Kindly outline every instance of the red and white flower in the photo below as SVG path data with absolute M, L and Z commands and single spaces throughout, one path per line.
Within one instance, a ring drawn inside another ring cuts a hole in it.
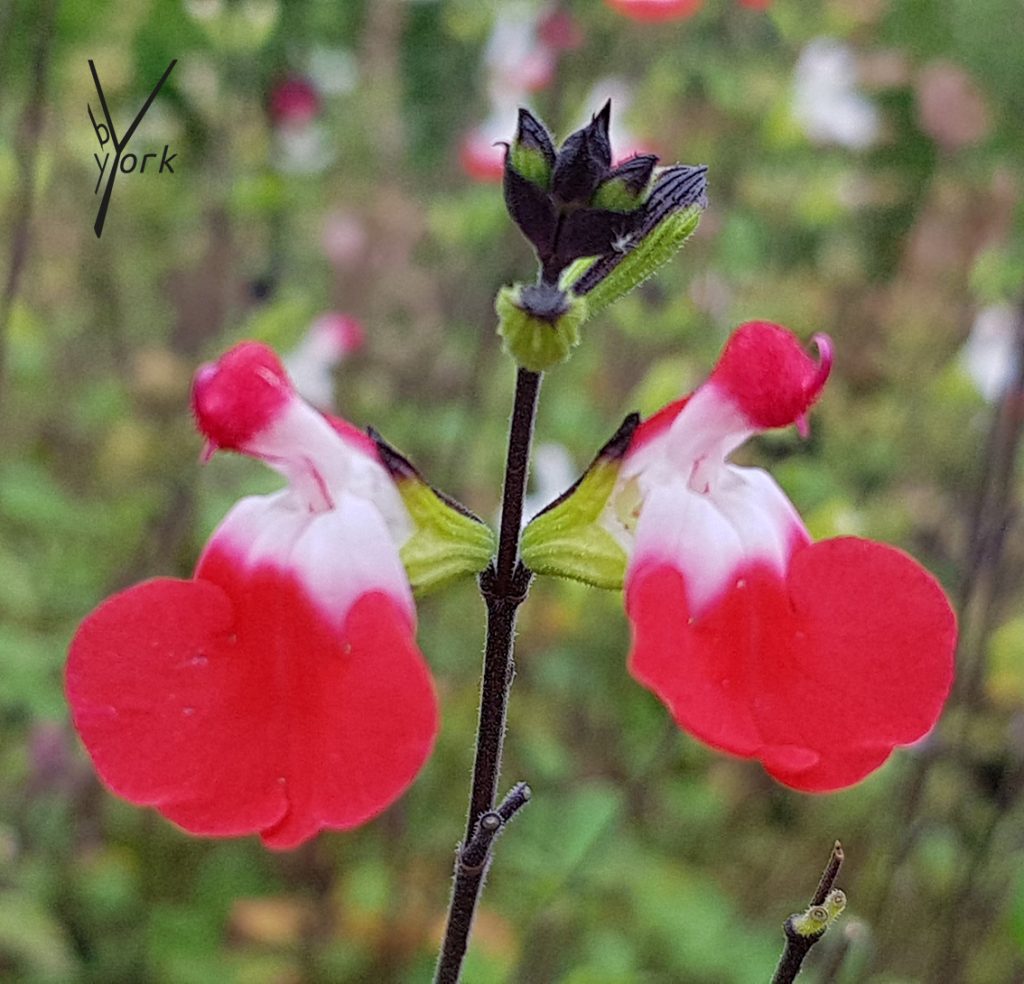
M 732 335 L 711 377 L 689 397 L 670 405 L 640 426 L 634 434 L 601 521 L 629 554 L 624 590 L 634 638 L 628 666 L 634 676 L 664 701 L 681 727 L 716 749 L 759 761 L 777 780 L 802 791 L 824 792 L 854 784 L 881 765 L 895 748 L 918 740 L 934 726 L 951 686 L 956 627 L 950 606 L 935 579 L 906 554 L 888 546 L 850 536 L 814 543 L 786 495 L 764 470 L 733 465 L 728 456 L 755 432 L 801 422 L 826 383 L 833 358 L 828 338 L 816 336 L 820 360 L 811 360 L 788 330 L 759 321 L 743 325 Z
M 292 848 L 324 829 L 350 829 L 382 811 L 410 785 L 429 753 L 438 727 L 432 679 L 415 642 L 415 609 L 398 548 L 411 533 L 410 517 L 372 441 L 350 424 L 321 415 L 297 396 L 276 356 L 265 346 L 249 341 L 197 372 L 193 392 L 194 414 L 212 452 L 220 447 L 257 457 L 287 477 L 289 487 L 273 495 L 246 498 L 236 505 L 211 537 L 190 580 L 156 578 L 116 594 L 85 619 L 71 645 L 66 682 L 74 723 L 107 786 L 133 803 L 152 806 L 188 832 L 215 837 L 258 833 L 271 848 Z

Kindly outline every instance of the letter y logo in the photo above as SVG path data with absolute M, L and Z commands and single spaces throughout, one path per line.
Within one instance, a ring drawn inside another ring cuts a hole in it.
M 97 238 L 101 236 L 105 221 L 114 183 L 124 151 L 146 113 L 176 64 L 177 59 L 172 60 L 163 75 L 122 137 L 118 139 L 93 59 L 88 60 L 89 65 L 98 95 L 105 123 L 98 123 L 89 104 L 89 114 L 102 152 L 107 143 L 113 143 L 114 155 L 106 185 L 94 226 L 94 230 Z M 94 155 L 100 172 L 96 187 L 97 193 L 110 157 L 109 151 L 101 162 L 98 154 Z M 168 164 L 168 169 L 173 171 Z

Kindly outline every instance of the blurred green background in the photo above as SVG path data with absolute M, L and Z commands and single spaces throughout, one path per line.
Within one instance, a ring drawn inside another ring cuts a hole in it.
M 411 791 L 375 823 L 278 855 L 249 840 L 202 842 L 104 792 L 68 724 L 60 674 L 75 624 L 108 593 L 153 574 L 187 576 L 210 530 L 240 493 L 278 485 L 254 462 L 221 456 L 201 470 L 186 398 L 194 366 L 247 336 L 293 351 L 318 315 L 338 310 L 361 320 L 366 342 L 332 371 L 337 411 L 362 426 L 371 422 L 441 487 L 487 517 L 495 515 L 513 373 L 494 333 L 493 296 L 500 283 L 532 276 L 530 251 L 505 216 L 499 187 L 466 172 L 468 139 L 509 136 L 520 97 L 563 136 L 612 94 L 622 153 L 638 148 L 709 167 L 711 206 L 697 235 L 666 272 L 594 321 L 572 362 L 551 372 L 542 392 L 538 439 L 572 476 L 633 408 L 648 413 L 700 381 L 733 325 L 753 317 L 835 337 L 836 368 L 805 443 L 791 430 L 761 437 L 740 456 L 770 466 L 818 537 L 852 532 L 898 544 L 940 576 L 959 609 L 963 633 L 957 691 L 937 732 L 849 792 L 810 798 L 775 785 L 754 765 L 713 754 L 673 728 L 660 704 L 625 674 L 628 629 L 617 594 L 538 582 L 522 614 L 504 782 L 529 779 L 536 798 L 500 843 L 465 971 L 467 983 L 767 982 L 782 947 L 781 921 L 806 904 L 835 837 L 846 845 L 848 911 L 807 961 L 808 982 L 1024 981 L 1024 627 L 1018 450 L 1023 413 L 1018 306 L 1024 293 L 1024 8 L 1019 0 L 777 0 L 762 11 L 736 0 L 707 0 L 690 18 L 652 27 L 592 0 L 543 5 L 467 0 L 96 0 L 3 0 L 0 11 L 0 979 L 27 984 L 397 982 L 429 980 L 442 925 L 471 766 L 484 612 L 471 582 L 420 605 L 420 641 L 438 681 L 444 722 L 436 751 Z M 122 131 L 173 58 L 179 61 L 132 141 L 133 152 L 177 152 L 173 173 L 119 176 L 102 238 L 97 239 L 91 57 Z

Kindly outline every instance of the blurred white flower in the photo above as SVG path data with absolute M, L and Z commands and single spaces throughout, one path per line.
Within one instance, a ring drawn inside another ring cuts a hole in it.
M 580 116 L 578 126 L 582 127 L 589 123 L 592 115 L 610 99 L 613 107 L 609 129 L 609 137 L 616 165 L 638 154 L 652 153 L 651 145 L 640 138 L 624 123 L 634 99 L 633 88 L 626 80 L 616 77 L 605 77 L 597 80 L 588 92 L 583 105 L 583 112 Z
M 333 161 L 335 154 L 325 128 L 320 123 L 311 123 L 304 127 L 278 127 L 274 135 L 273 165 L 282 173 L 298 175 L 320 173 Z
M 572 458 L 565 446 L 555 442 L 544 442 L 537 445 L 534 457 L 532 483 L 533 491 L 525 497 L 523 515 L 524 523 L 562 494 L 576 481 L 578 474 Z
M 559 53 L 582 44 L 582 33 L 571 17 L 559 9 L 539 10 L 533 4 L 513 2 L 500 5 L 483 55 L 482 66 L 490 107 L 488 118 L 464 134 L 460 146 L 460 161 L 466 174 L 478 181 L 500 181 L 503 173 L 504 148 L 499 142 L 511 140 L 516 132 L 518 107 L 530 105 L 529 94 L 548 87 L 554 79 Z
M 316 319 L 296 348 L 285 355 L 282 361 L 298 393 L 318 409 L 329 411 L 334 408 L 334 371 L 350 353 L 358 349 L 363 344 L 364 334 L 361 324 L 352 317 L 336 312 L 328 312 Z
M 879 138 L 880 116 L 877 107 L 857 89 L 858 73 L 856 59 L 851 48 L 838 40 L 830 38 L 816 38 L 803 49 L 794 71 L 792 113 L 807 137 L 815 143 L 834 144 L 851 149 L 863 149 L 872 145 Z
M 488 90 L 494 102 L 507 99 L 510 91 L 520 92 L 535 91 L 546 87 L 553 79 L 555 64 L 554 52 L 538 37 L 538 17 L 536 12 L 525 4 L 507 4 L 499 10 L 484 55 L 484 68 L 488 76 Z
M 1001 398 L 1019 371 L 1020 349 L 1016 311 L 1010 305 L 1000 304 L 984 308 L 977 314 L 971 332 L 960 354 L 960 360 L 966 372 L 975 384 L 983 399 L 991 403 Z
M 352 52 L 342 47 L 321 46 L 314 47 L 308 58 L 308 71 L 319 90 L 324 94 L 330 96 L 345 95 L 355 90 L 359 81 L 359 73 L 357 61 Z
M 321 244 L 325 254 L 334 266 L 344 268 L 354 266 L 366 252 L 368 239 L 364 224 L 356 213 L 342 210 L 334 210 L 325 217 L 321 235 Z

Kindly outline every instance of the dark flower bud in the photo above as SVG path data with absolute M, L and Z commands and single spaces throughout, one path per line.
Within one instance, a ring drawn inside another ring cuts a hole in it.
M 611 253 L 632 241 L 635 229 L 641 218 L 639 213 L 628 213 L 604 209 L 586 208 L 577 210 L 563 217 L 553 261 L 562 269 L 581 257 L 600 256 Z
M 505 155 L 504 195 L 508 212 L 537 252 L 543 283 L 557 284 L 562 273 L 574 262 L 594 258 L 588 270 L 575 273 L 574 292 L 579 296 L 592 290 L 647 237 L 658 229 L 660 257 L 669 241 L 680 241 L 694 229 L 697 219 L 690 215 L 665 227 L 665 219 L 687 210 L 698 211 L 706 206 L 705 183 L 706 169 L 676 166 L 655 175 L 657 156 L 637 155 L 613 169 L 609 130 L 611 105 L 609 100 L 586 126 L 569 135 L 557 152 L 547 128 L 529 110 L 520 109 L 516 134 Z M 636 270 L 647 268 L 648 258 L 630 264 Z
M 707 190 L 707 166 L 674 165 L 663 170 L 658 176 L 648 201 L 643 226 L 652 228 L 660 222 L 668 213 L 695 206 L 702 210 L 708 207 Z
M 546 128 L 529 110 L 520 107 L 517 130 L 513 143 L 508 149 L 508 166 L 519 176 L 544 191 L 549 190 L 556 159 L 556 152 L 551 138 Z
M 665 169 L 654 178 L 654 185 L 643 207 L 620 218 L 634 220 L 631 234 L 618 240 L 613 250 L 601 256 L 575 280 L 572 286 L 575 293 L 585 295 L 604 283 L 610 288 L 609 279 L 620 279 L 626 291 L 645 279 L 659 266 L 670 258 L 695 229 L 701 212 L 707 207 L 707 166 L 676 165 Z M 609 302 L 595 300 L 591 310 L 598 310 Z M 624 290 L 617 287 L 609 292 L 619 297 Z M 624 276 L 610 277 L 617 271 Z M 634 268 L 628 272 L 623 267 Z
M 558 218 L 555 206 L 546 190 L 520 174 L 511 164 L 512 148 L 506 154 L 503 184 L 504 199 L 508 213 L 534 247 L 543 264 L 551 254 Z
M 551 188 L 553 196 L 562 205 L 588 205 L 595 190 L 608 173 L 611 162 L 611 149 L 608 133 L 610 118 L 610 100 L 587 126 L 571 134 L 564 142 L 558 153 L 552 176 Z

